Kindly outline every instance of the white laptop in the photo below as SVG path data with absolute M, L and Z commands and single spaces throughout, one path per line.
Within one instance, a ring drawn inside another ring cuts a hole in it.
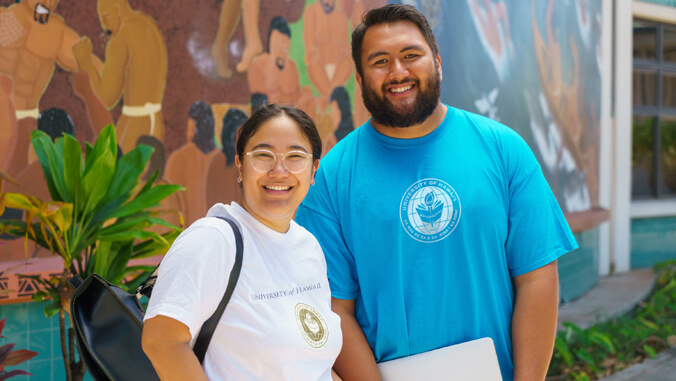
M 475 340 L 434 350 L 377 364 L 380 375 L 383 381 L 408 381 L 447 380 L 498 381 L 502 380 L 500 369 L 493 341 L 490 337 Z

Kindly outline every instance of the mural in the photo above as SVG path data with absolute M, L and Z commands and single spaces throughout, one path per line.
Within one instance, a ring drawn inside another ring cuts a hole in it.
M 325 151 L 369 118 L 356 83 L 349 44 L 351 31 L 365 10 L 385 4 L 387 0 L 229 0 L 178 2 L 127 0 L 103 0 L 79 2 L 72 0 L 0 0 L 0 166 L 34 195 L 49 198 L 28 137 L 38 127 L 55 137 L 66 131 L 82 142 L 92 142 L 105 125 L 115 122 L 121 151 L 127 152 L 139 143 L 156 147 L 148 172 L 161 171 L 160 181 L 183 185 L 187 190 L 166 200 L 159 208 L 180 210 L 186 225 L 201 217 L 213 203 L 239 199 L 234 162 L 236 132 L 256 107 L 266 102 L 291 103 L 303 109 L 317 121 Z M 601 66 L 601 3 L 587 0 L 518 1 L 514 0 L 464 0 L 451 3 L 438 0 L 401 0 L 422 10 L 428 17 L 439 41 L 443 68 L 442 99 L 445 103 L 498 120 L 519 132 L 532 147 L 565 213 L 588 211 L 598 206 L 598 163 Z M 0 264 L 50 255 L 25 245 L 24 239 L 2 236 L 0 240 Z M 2 218 L 21 218 L 14 210 L 7 210 Z M 12 185 L 4 184 L 2 190 L 17 191 Z

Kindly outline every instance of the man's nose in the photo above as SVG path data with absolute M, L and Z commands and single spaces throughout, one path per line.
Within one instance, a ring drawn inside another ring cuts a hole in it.
M 398 59 L 392 61 L 391 65 L 389 78 L 392 80 L 400 80 L 405 78 L 409 76 L 409 72 L 405 63 Z

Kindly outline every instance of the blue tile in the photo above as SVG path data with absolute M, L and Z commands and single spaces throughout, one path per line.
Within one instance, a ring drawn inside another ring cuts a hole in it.
M 52 325 L 51 319 L 54 319 L 58 321 L 58 317 L 47 318 L 44 313 L 44 307 L 48 304 L 35 302 L 29 304 L 29 311 L 28 320 L 29 327 L 31 331 L 51 329 Z
M 38 360 L 51 360 L 53 356 L 52 349 L 53 348 L 52 341 L 52 331 L 42 331 L 40 332 L 31 332 L 29 336 L 29 350 L 37 352 L 39 354 L 33 359 Z
M 26 303 L 21 303 L 19 304 L 15 304 L 5 305 L 5 314 L 2 316 L 7 319 L 5 323 L 5 327 L 3 331 L 3 336 L 14 333 L 25 332 L 28 330 L 28 319 L 29 315 L 28 306 Z
M 51 380 L 55 381 L 59 381 L 66 380 L 66 375 L 64 366 L 62 358 L 58 360 L 55 360 L 51 363 L 53 363 L 52 377 Z
M 28 349 L 28 333 L 24 332 L 22 333 L 6 334 L 4 339 L 0 339 L 1 344 L 15 343 L 14 350 L 23 349 Z
M 43 361 L 36 361 L 34 359 L 30 361 L 30 368 L 24 370 L 28 370 L 32 375 L 31 380 L 52 380 L 52 369 L 53 365 L 51 360 Z M 21 364 L 17 367 L 21 368 Z

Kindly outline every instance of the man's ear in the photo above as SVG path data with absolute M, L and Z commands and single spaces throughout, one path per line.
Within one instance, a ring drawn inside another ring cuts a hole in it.
M 441 81 L 443 78 L 443 74 L 442 70 L 441 59 L 439 54 L 437 54 L 436 57 L 436 59 L 438 67 L 439 75 Z
M 362 79 L 359 73 L 355 72 L 355 78 L 359 86 L 363 93 L 363 91 Z

